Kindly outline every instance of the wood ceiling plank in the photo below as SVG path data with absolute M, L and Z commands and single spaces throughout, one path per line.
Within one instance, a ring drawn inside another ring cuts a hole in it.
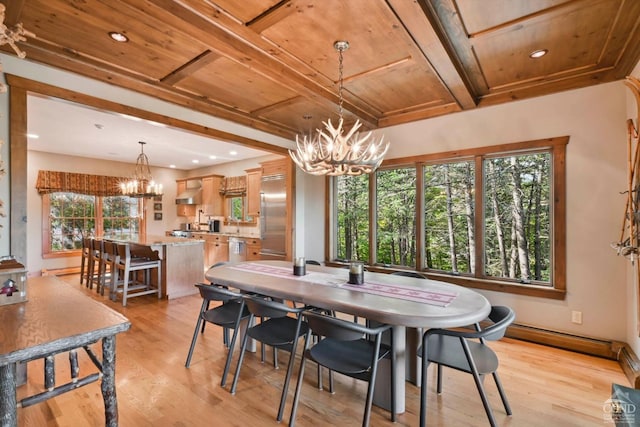
M 430 19 L 435 18 L 424 2 L 407 2 L 403 0 L 387 0 L 415 41 L 422 54 L 426 59 L 433 72 L 440 80 L 440 84 L 447 89 L 462 109 L 471 109 L 476 107 L 475 95 L 472 91 L 470 83 L 466 80 L 466 76 L 451 49 L 440 41 L 437 32 L 430 23 Z
M 210 49 L 232 59 L 278 84 L 286 83 L 286 85 L 302 95 L 311 99 L 324 98 L 337 103 L 337 96 L 325 87 L 320 85 L 309 76 L 314 74 L 309 68 L 307 74 L 302 74 L 285 63 L 284 58 L 274 51 L 274 44 L 266 42 L 264 38 L 247 28 L 229 19 L 225 20 L 216 15 L 210 15 L 216 11 L 211 10 L 207 14 L 183 7 L 170 0 L 149 0 L 144 2 L 146 12 L 162 19 L 169 20 L 178 28 L 187 34 L 207 44 Z M 345 102 L 345 107 L 352 110 L 365 121 L 376 124 L 377 118 L 358 106 Z M 156 7 L 149 8 L 149 3 Z M 130 0 L 136 2 L 143 0 Z
M 79 60 L 55 53 L 49 50 L 41 49 L 34 46 L 30 46 L 25 49 L 30 60 L 47 64 L 53 67 L 68 71 L 131 90 L 164 100 L 181 106 L 208 114 L 286 138 L 292 138 L 293 134 L 288 128 L 265 122 L 253 117 L 249 117 L 245 114 L 225 108 L 209 100 L 178 91 L 176 88 L 149 81 L 144 81 L 105 66 L 100 63 L 93 63 L 83 58 Z
M 207 50 L 200 55 L 180 67 L 161 79 L 162 82 L 169 85 L 174 85 L 185 78 L 210 64 L 220 58 L 220 55 L 214 53 L 209 50 Z

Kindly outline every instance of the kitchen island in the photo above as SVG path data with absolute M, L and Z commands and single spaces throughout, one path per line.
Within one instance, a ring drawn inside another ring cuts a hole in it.
M 154 256 L 153 252 L 157 250 L 157 255 L 162 261 L 162 289 L 163 297 L 173 299 L 188 295 L 196 294 L 199 290 L 193 285 L 204 280 L 203 258 L 204 248 L 204 240 L 193 238 L 188 239 L 169 236 L 148 235 L 122 238 L 116 236 L 103 238 L 119 243 L 130 243 L 132 253 L 147 256 Z

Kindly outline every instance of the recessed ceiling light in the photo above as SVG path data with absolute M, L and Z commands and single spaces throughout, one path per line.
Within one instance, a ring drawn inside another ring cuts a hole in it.
M 199 160 L 195 159 L 191 161 L 193 162 L 191 163 L 198 164 L 199 162 Z
M 113 31 L 108 33 L 111 39 L 113 39 L 113 40 L 121 43 L 125 43 L 129 41 L 128 37 L 125 35 L 119 32 L 115 32 Z
M 543 57 L 544 56 L 548 53 L 548 50 L 546 49 L 539 49 L 541 50 L 536 50 L 530 53 L 529 56 L 529 57 L 534 59 Z
M 39 137 L 39 135 L 35 134 L 27 134 L 27 137 L 33 139 L 38 139 Z
M 176 168 L 176 165 L 172 164 L 168 166 L 170 167 L 168 168 Z
M 213 155 L 211 155 L 210 154 L 209 159 L 213 160 L 217 159 L 217 156 Z
M 235 151 L 230 151 L 229 154 L 233 156 L 237 155 L 238 153 Z

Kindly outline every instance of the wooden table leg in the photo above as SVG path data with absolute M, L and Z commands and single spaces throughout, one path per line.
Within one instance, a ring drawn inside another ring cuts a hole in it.
M 105 426 L 110 427 L 118 427 L 118 417 L 117 402 L 115 384 L 115 336 L 109 336 L 102 339 L 102 350 L 103 356 L 102 367 L 103 379 L 102 377 L 101 387 L 105 408 Z
M 11 363 L 9 364 L 0 366 L 0 426 L 5 427 L 16 427 L 17 425 L 16 375 L 16 363 Z

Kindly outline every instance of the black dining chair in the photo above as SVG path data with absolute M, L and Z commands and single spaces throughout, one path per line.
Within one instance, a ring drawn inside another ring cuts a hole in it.
M 504 335 L 507 328 L 515 319 L 515 313 L 511 308 L 504 306 L 493 306 L 488 317 L 493 324 L 483 329 L 479 324 L 475 324 L 475 331 L 465 330 L 430 329 L 425 332 L 422 345 L 418 352 L 422 360 L 421 407 L 420 414 L 420 426 L 424 427 L 426 423 L 427 403 L 427 367 L 430 362 L 437 363 L 437 394 L 442 392 L 442 366 L 446 366 L 460 371 L 472 374 L 486 413 L 492 427 L 497 425 L 486 395 L 483 383 L 484 375 L 492 374 L 505 409 L 508 416 L 512 413 L 497 373 L 499 361 L 496 354 L 485 342 L 489 340 L 500 340 Z
M 337 372 L 352 378 L 368 382 L 362 426 L 369 426 L 372 401 L 379 361 L 386 358 L 391 358 L 390 385 L 395 384 L 394 372 L 395 362 L 395 356 L 392 350 L 393 335 L 389 345 L 381 343 L 384 331 L 392 331 L 391 326 L 386 324 L 380 324 L 374 327 L 368 327 L 358 323 L 338 318 L 319 311 L 314 310 L 305 312 L 305 319 L 310 326 L 305 338 L 305 351 L 303 352 L 290 419 L 290 426 L 294 426 L 296 414 L 304 376 L 305 363 L 307 359 L 314 361 L 320 366 L 328 368 L 330 372 Z M 391 420 L 395 423 L 395 396 L 394 387 L 390 386 L 391 392 Z M 316 344 L 310 345 L 313 333 L 320 337 Z M 333 384 L 329 387 L 333 391 Z
M 247 345 L 249 338 L 270 346 L 277 350 L 284 350 L 290 353 L 287 371 L 283 384 L 277 420 L 281 421 L 283 416 L 289 383 L 292 375 L 298 340 L 308 333 L 308 325 L 303 319 L 302 314 L 308 307 L 292 307 L 285 303 L 268 299 L 268 297 L 252 295 L 247 295 L 243 297 L 250 314 L 247 324 L 252 325 L 256 318 L 262 318 L 261 322 L 248 328 L 243 338 L 236 370 L 230 392 L 235 394 Z M 277 365 L 275 358 L 277 353 L 274 352 L 274 361 Z
M 395 271 L 390 274 L 392 275 L 417 278 L 422 279 L 426 279 L 428 278 L 424 275 L 420 273 L 415 271 L 410 271 L 403 270 L 399 271 Z
M 195 285 L 198 289 L 203 300 L 195 327 L 193 336 L 185 364 L 185 367 L 189 368 L 197 339 L 199 334 L 204 332 L 204 328 L 201 329 L 201 324 L 208 322 L 222 327 L 225 331 L 232 328 L 234 332 L 230 341 L 223 343 L 228 346 L 228 351 L 224 369 L 221 379 L 221 386 L 225 386 L 235 345 L 241 320 L 249 318 L 249 312 L 244 302 L 242 294 L 232 291 L 224 287 L 217 285 L 199 283 Z M 222 303 L 214 308 L 209 308 L 211 301 Z

